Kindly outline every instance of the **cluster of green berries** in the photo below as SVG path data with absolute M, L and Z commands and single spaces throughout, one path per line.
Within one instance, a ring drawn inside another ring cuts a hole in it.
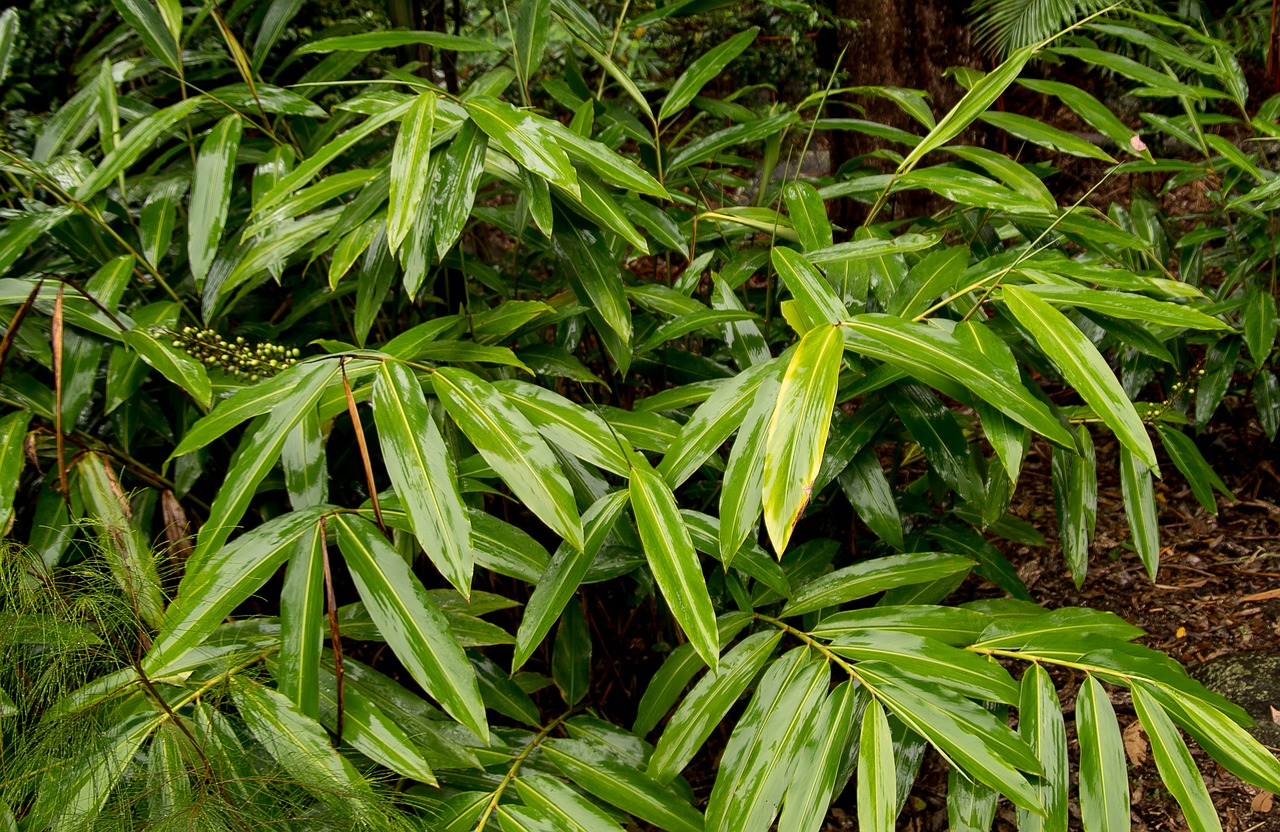
M 182 349 L 211 369 L 220 369 L 242 381 L 253 382 L 269 377 L 296 363 L 301 352 L 296 348 L 287 348 L 268 342 L 250 344 L 241 336 L 229 341 L 210 329 L 199 329 L 188 326 L 177 332 L 170 332 L 173 346 Z
M 1181 380 L 1175 381 L 1170 388 L 1170 401 L 1177 399 L 1183 396 L 1193 396 L 1196 390 L 1195 384 L 1195 380 L 1204 375 L 1206 371 L 1202 368 L 1192 371 L 1192 380 Z

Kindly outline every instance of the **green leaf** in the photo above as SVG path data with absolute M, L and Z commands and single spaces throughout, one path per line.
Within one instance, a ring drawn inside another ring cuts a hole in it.
M 1151 324 L 1208 331 L 1229 329 L 1229 325 L 1190 306 L 1150 298 L 1139 294 L 1057 284 L 1053 285 L 1027 285 L 1019 288 L 1053 304 L 1090 309 L 1115 318 L 1142 321 Z
M 957 385 L 961 385 L 1017 422 L 1039 433 L 1057 445 L 1072 446 L 1071 437 L 1043 403 L 1030 394 L 1015 377 L 1009 377 L 991 358 L 942 329 L 926 324 L 919 324 L 882 314 L 856 315 L 843 326 L 846 347 L 852 351 L 890 363 L 950 396 Z
M 1034 119 L 1014 113 L 989 111 L 980 116 L 981 120 L 1006 132 L 1015 137 L 1060 153 L 1064 153 L 1080 157 L 1096 159 L 1105 162 L 1116 163 L 1113 158 L 1095 144 L 1077 136 Z
M 863 522 L 879 537 L 895 549 L 902 549 L 904 544 L 901 518 L 890 486 L 873 447 L 868 446 L 857 454 L 837 479 L 844 494 Z
M 666 189 L 641 167 L 630 159 L 617 153 L 601 142 L 580 135 L 557 122 L 551 121 L 546 125 L 555 135 L 561 147 L 573 158 L 584 163 L 601 178 L 623 189 L 653 196 L 661 200 L 670 199 Z M 666 218 L 656 207 L 635 199 L 629 206 L 641 205 L 640 211 L 647 217 L 657 215 Z M 677 226 L 668 219 L 669 233 L 680 234 Z M 680 251 L 688 250 L 687 242 L 674 247 Z M 649 226 L 648 222 L 632 217 L 639 224 Z M 649 231 L 656 237 L 659 232 L 650 226 Z
M 1188 827 L 1195 832 L 1219 832 L 1222 828 L 1216 808 L 1197 767 L 1173 722 L 1157 700 L 1141 683 L 1131 685 L 1134 706 L 1151 745 L 1152 753 L 1162 780 L 1182 808 Z
M 160 10 L 149 0 L 111 0 L 122 17 L 141 37 L 146 48 L 152 55 L 180 77 L 183 73 L 182 62 L 176 37 L 166 24 Z
M 300 536 L 290 557 L 280 598 L 280 647 L 275 674 L 280 692 L 291 700 L 302 713 L 312 718 L 319 717 L 319 662 L 322 639 L 321 621 L 323 607 L 323 528 L 316 522 L 309 535 Z
M 565 152 L 556 141 L 554 129 L 548 126 L 545 119 L 489 96 L 477 96 L 463 102 L 470 116 L 498 147 L 531 172 L 576 196 L 579 192 L 576 172 Z
M 622 476 L 628 475 L 630 448 L 617 437 L 601 417 L 550 390 L 530 383 L 504 379 L 493 386 L 506 396 L 547 440 L 586 462 Z
M 694 413 L 681 429 L 680 436 L 664 456 L 657 469 L 671 488 L 677 488 L 703 465 L 739 426 L 760 389 L 769 382 L 776 382 L 785 367 L 780 361 L 753 365 L 718 387 Z
M 1273 793 L 1280 793 L 1280 761 L 1243 728 L 1226 715 L 1210 705 L 1194 698 L 1182 695 L 1176 688 L 1160 684 L 1151 691 L 1175 720 L 1196 739 L 1197 743 L 1225 768 L 1243 780 Z
M 1163 446 L 1170 459 L 1183 475 L 1196 498 L 1205 509 L 1216 514 L 1217 506 L 1213 494 L 1215 488 L 1230 499 L 1235 499 L 1228 487 L 1209 465 L 1197 447 L 1194 440 L 1175 428 L 1159 423 L 1156 427 Z
M 1108 137 L 1118 146 L 1136 155 L 1138 151 L 1132 150 L 1130 139 L 1136 134 L 1094 96 L 1077 87 L 1063 82 L 1034 79 L 1023 79 L 1018 81 L 1019 85 L 1040 93 L 1056 96 L 1087 123 Z
M 1052 480 L 1060 540 L 1068 567 L 1077 586 L 1081 586 L 1086 573 L 1089 545 L 1094 533 L 1097 510 L 1097 474 L 1094 444 L 1086 426 L 1081 425 L 1076 428 L 1082 455 L 1058 448 L 1052 450 Z
M 921 635 L 891 631 L 868 630 L 860 633 L 845 633 L 831 642 L 830 649 L 838 655 L 860 661 L 880 660 L 901 671 L 936 682 L 969 697 L 1015 705 L 1018 700 L 1018 688 L 1008 673 L 997 663 L 970 652 L 958 649 Z
M 444 439 L 431 416 L 420 384 L 408 368 L 391 360 L 380 363 L 373 387 L 374 415 L 387 472 L 406 512 L 416 537 L 437 568 L 465 597 L 469 596 L 474 558 L 470 536 L 470 526 Z
M 328 735 L 317 721 L 306 716 L 291 702 L 279 693 L 236 675 L 230 681 L 232 697 L 251 734 L 284 768 L 297 781 L 312 786 L 313 793 L 334 808 L 368 814 L 371 819 L 379 816 L 372 788 L 347 759 L 330 746 Z
M 538 582 L 539 577 L 548 566 L 550 557 L 544 548 L 525 532 L 480 510 L 468 509 L 475 557 L 478 564 L 489 570 L 533 584 Z
M 342 740 L 376 762 L 405 777 L 435 786 L 438 782 L 428 762 L 404 726 L 398 723 L 396 715 L 385 710 L 357 684 L 351 684 L 350 679 L 344 679 L 342 703 Z M 331 670 L 327 668 L 312 685 L 316 690 L 319 706 L 319 719 L 329 730 L 336 733 L 338 724 L 337 679 Z
M 571 780 L 593 795 L 666 832 L 702 832 L 704 824 L 702 815 L 690 805 L 646 775 L 622 763 L 593 745 L 580 740 L 554 739 L 542 744 L 543 753 Z
M 11 7 L 0 14 L 0 82 L 4 81 L 8 74 L 14 51 L 14 45 L 20 25 L 17 9 Z
M 144 363 L 156 369 L 170 381 L 180 388 L 204 408 L 209 408 L 212 403 L 212 390 L 211 383 L 204 366 L 190 355 L 142 329 L 120 332 L 121 340 L 141 358 Z
M 24 443 L 28 426 L 33 415 L 31 411 L 23 409 L 11 413 L 0 419 L 0 534 L 7 536 L 13 514 L 14 501 L 20 486 L 20 476 L 25 463 L 24 454 Z
M 528 601 L 517 632 L 512 671 L 516 671 L 527 661 L 571 599 L 608 537 L 629 500 L 629 492 L 621 489 L 603 497 L 590 507 L 583 517 L 586 543 L 581 550 L 564 543 L 560 546 L 541 576 L 536 579 L 533 592 Z
M 232 457 L 228 473 L 209 511 L 209 517 L 199 533 L 193 556 L 199 559 L 210 555 L 223 545 L 242 519 L 257 488 L 275 465 L 290 431 L 315 407 L 325 389 L 338 373 L 337 361 L 327 361 L 303 366 L 296 385 L 271 411 L 259 428 L 246 434 Z
M 953 412 L 942 404 L 930 389 L 917 384 L 900 382 L 888 391 L 887 397 L 891 405 L 928 460 L 932 471 L 959 494 L 964 501 L 980 505 L 984 496 L 976 455 L 971 452 L 962 428 Z
M 290 502 L 295 510 L 327 502 L 329 473 L 325 446 L 317 413 L 313 409 L 291 430 L 282 448 L 281 461 Z
M 629 343 L 632 335 L 631 309 L 626 297 L 620 265 L 601 239 L 591 232 L 576 225 L 572 225 L 552 238 L 557 255 L 568 264 L 573 287 L 580 300 L 591 304 L 623 343 Z
M 697 672 L 707 666 L 689 642 L 675 648 L 652 677 L 638 705 L 633 731 L 640 736 L 648 735 L 676 701 L 684 688 Z M 731 612 L 722 615 L 717 619 L 719 644 L 728 644 L 752 619 L 751 613 Z
M 509 718 L 534 728 L 540 727 L 541 719 L 537 706 L 515 681 L 499 668 L 497 664 L 482 654 L 472 651 L 471 656 L 480 687 L 481 694 L 487 707 Z
M 1154 472 L 1158 472 L 1158 465 L 1152 444 L 1140 417 L 1104 359 L 1090 340 L 1067 318 L 1043 300 L 1021 287 L 1004 286 L 1003 296 L 1006 306 L 1022 326 L 1031 333 L 1037 345 L 1062 372 L 1066 380 L 1116 434 L 1121 443 Z
M 59 831 L 81 829 L 99 818 L 102 807 L 148 737 L 166 718 L 165 712 L 153 707 L 146 696 L 137 693 L 123 703 L 116 719 L 99 730 L 98 741 L 83 744 L 68 769 L 55 776 L 42 778 L 36 801 L 23 823 Z
M 963 131 L 993 103 L 1015 79 L 1039 47 L 1027 46 L 1012 53 L 1004 62 L 973 85 L 964 96 L 942 119 L 899 165 L 897 173 L 901 175 L 911 171 L 926 154 L 942 146 Z
M 734 35 L 706 52 L 688 66 L 672 86 L 661 106 L 658 117 L 659 121 L 664 121 L 682 111 L 698 94 L 707 83 L 718 76 L 728 64 L 744 51 L 755 39 L 759 32 L 759 27 L 752 27 Z
M 198 97 L 193 97 L 156 111 L 135 122 L 129 131 L 93 172 L 79 186 L 74 193 L 77 201 L 86 202 L 135 164 L 143 154 L 153 151 L 158 141 L 195 110 L 203 100 Z M 147 0 L 126 0 L 139 6 L 148 5 Z
M 144 671 L 153 678 L 167 676 L 167 670 L 204 641 L 231 612 L 262 586 L 285 562 L 308 533 L 313 533 L 320 517 L 329 506 L 318 506 L 288 513 L 269 521 L 204 557 L 190 559 L 174 600 L 166 612 L 163 627 L 142 662 Z
M 368 612 L 394 652 L 416 681 L 449 713 L 487 742 L 489 737 L 484 708 L 475 674 L 462 649 L 450 634 L 446 619 L 404 560 L 369 521 L 355 515 L 336 515 L 331 519 L 337 530 L 339 544 Z
M 973 560 L 956 555 L 939 553 L 913 553 L 872 559 L 824 575 L 809 582 L 794 593 L 781 612 L 782 616 L 794 616 L 859 599 L 895 587 L 924 583 L 966 572 L 974 566 Z
M 435 206 L 433 236 L 437 256 L 443 258 L 457 240 L 470 215 L 480 177 L 483 172 L 488 139 L 474 121 L 466 120 L 459 132 L 441 156 L 436 174 L 430 181 L 429 205 Z
M 488 41 L 431 31 L 390 30 L 378 32 L 370 32 L 354 35 L 325 38 L 307 43 L 295 50 L 296 55 L 324 53 L 340 51 L 357 52 L 368 52 L 394 49 L 404 46 L 420 44 L 449 51 L 468 52 L 499 51 L 501 47 Z
M 176 206 L 173 198 L 167 196 L 156 198 L 149 198 L 142 208 L 138 223 L 139 240 L 142 246 L 142 253 L 146 260 L 153 265 L 158 265 L 168 251 L 176 221 Z
M 798 114 L 790 112 L 758 119 L 721 130 L 685 144 L 671 157 L 666 166 L 666 172 L 668 176 L 682 169 L 711 159 L 722 151 L 731 147 L 747 146 L 777 134 L 797 121 Z
M 1134 544 L 1150 578 L 1154 581 L 1158 569 L 1160 552 L 1158 532 L 1158 521 L 1151 472 L 1143 463 L 1137 460 L 1127 448 L 1120 448 L 1121 489 Z
M 803 832 L 818 832 L 824 822 L 831 799 L 844 787 L 840 775 L 857 739 L 854 728 L 868 698 L 853 680 L 847 680 L 836 687 L 827 697 L 807 739 L 796 753 L 796 764 L 792 780 L 787 790 L 778 828 Z
M 574 35 L 574 40 L 617 82 L 651 122 L 655 121 L 651 107 L 645 97 L 629 74 L 620 68 L 616 62 L 607 54 L 599 50 L 589 42 Z
M 660 475 L 641 458 L 637 457 L 632 464 L 629 492 L 638 530 L 646 556 L 658 585 L 675 619 L 704 661 L 712 668 L 716 667 L 719 651 L 715 615 L 697 554 L 671 491 Z
M 231 197 L 235 162 L 243 130 L 241 117 L 233 112 L 217 123 L 204 140 L 197 158 L 188 213 L 188 239 L 187 246 L 190 269 L 198 287 L 202 286 L 217 253 L 225 226 Z
M 411 109 L 406 113 L 393 150 L 390 171 L 389 203 L 387 224 L 389 249 L 394 253 L 410 231 L 418 212 L 419 205 L 428 189 L 431 168 L 429 162 L 436 118 L 436 95 L 432 92 L 423 92 L 418 95 Z
M 497 390 L 474 374 L 455 368 L 439 368 L 432 378 L 436 394 L 462 431 L 518 497 L 549 527 L 576 548 L 581 549 L 584 544 L 581 522 L 569 483 L 550 449 L 527 418 Z
M 763 508 L 765 524 L 777 555 L 782 556 L 795 525 L 809 499 L 812 486 L 819 470 L 834 405 L 843 347 L 842 328 L 835 326 L 819 326 L 807 333 L 801 340 L 790 360 L 778 394 L 778 401 L 771 419 L 766 440 L 763 476 Z
M 765 450 L 767 433 L 778 398 L 781 381 L 771 373 L 757 388 L 749 409 L 743 417 L 723 476 L 720 503 L 719 553 L 721 561 L 728 567 L 734 554 L 738 551 L 754 530 L 762 507 Z
M 946 803 L 948 822 L 950 832 L 990 832 L 995 816 L 998 798 L 998 794 L 991 788 L 970 778 L 957 767 L 951 766 L 948 771 Z
M 523 86 L 527 91 L 534 73 L 541 63 L 546 42 L 550 17 L 550 0 L 521 0 L 518 6 L 516 21 L 511 33 L 513 50 L 515 57 L 515 68 Z
M 552 676 L 566 703 L 571 707 L 577 705 L 588 692 L 590 680 L 591 658 L 591 639 L 580 603 L 568 603 L 561 617 L 552 652 Z
M 782 636 L 781 631 L 765 631 L 749 636 L 725 655 L 716 669 L 705 675 L 687 696 L 668 722 L 649 762 L 648 774 L 662 784 L 669 782 L 687 765 L 771 657 Z
M 847 310 L 826 279 L 804 256 L 790 249 L 775 246 L 771 255 L 773 265 L 791 293 L 804 316 L 813 327 L 822 324 L 837 324 L 849 317 Z
M 810 734 L 830 684 L 830 671 L 826 661 L 818 659 L 802 646 L 774 663 L 764 675 L 751 701 L 736 725 L 722 756 L 706 811 L 708 829 L 720 832 L 764 832 L 772 825 L 792 776 L 795 756 Z
M 1081 687 L 1077 700 L 1076 718 L 1080 749 L 1079 772 L 1080 807 L 1085 832 L 1124 832 L 1130 828 L 1128 780 L 1123 744 L 1112 705 L 1104 689 L 1093 676 L 1089 676 Z
M 1032 784 L 1046 813 L 1042 815 L 1023 809 L 1018 809 L 1018 827 L 1027 832 L 1066 832 L 1068 820 L 1068 798 L 1069 772 L 1066 731 L 1061 706 L 1049 675 L 1040 664 L 1032 664 L 1026 671 L 1022 679 L 1018 711 L 1018 729 L 1020 735 L 1034 751 L 1044 770 L 1044 776 Z
M 834 242 L 832 228 L 826 212 L 826 207 L 816 189 L 806 182 L 790 181 L 783 188 L 783 194 L 787 209 L 805 252 L 831 247 Z
M 816 637 L 828 639 L 869 629 L 894 631 L 924 636 L 954 646 L 967 646 L 976 642 L 991 620 L 988 615 L 964 608 L 927 605 L 878 605 L 873 607 L 836 613 L 823 618 L 809 633 Z
M 567 829 L 573 832 L 621 832 L 621 827 L 605 810 L 559 779 L 539 774 L 523 773 L 513 781 L 520 799 L 528 806 L 538 809 L 557 822 L 557 829 Z
M 383 108 L 356 126 L 344 132 L 313 153 L 277 182 L 261 199 L 256 201 L 253 210 L 254 215 L 269 210 L 283 201 L 358 143 L 387 124 L 403 117 L 414 105 L 415 99 L 407 99 L 397 104 Z
M 1039 765 L 1030 749 L 1006 725 L 984 708 L 958 696 L 897 679 L 890 680 L 881 677 L 875 687 L 881 700 L 912 730 L 929 740 L 947 759 L 984 784 L 1006 795 L 1016 806 L 1038 813 L 1043 811 L 1035 791 L 1015 766 L 1038 771 Z M 866 675 L 872 672 L 871 661 L 858 665 L 860 673 Z M 892 666 L 874 663 L 877 678 L 880 670 L 892 670 Z
M 960 168 L 949 165 L 938 165 L 915 170 L 900 177 L 891 190 L 895 192 L 920 188 L 925 188 L 960 205 L 978 207 L 1018 214 L 1045 214 L 1050 211 L 1041 199 L 1033 198 L 1000 184 L 985 176 Z
M 899 804 L 896 798 L 894 749 L 885 711 L 877 700 L 872 699 L 865 710 L 861 727 L 857 773 L 857 808 L 859 828 L 872 832 L 893 832 Z

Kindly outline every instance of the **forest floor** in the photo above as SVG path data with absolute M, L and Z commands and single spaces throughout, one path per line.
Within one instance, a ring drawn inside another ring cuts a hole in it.
M 1098 439 L 1098 527 L 1084 585 L 1077 589 L 1057 548 L 1048 447 L 1037 446 L 1029 457 L 1011 510 L 1047 535 L 1049 547 L 1033 548 L 1009 543 L 1004 549 L 1037 600 L 1051 607 L 1079 605 L 1112 611 L 1148 632 L 1140 642 L 1169 654 L 1190 669 L 1210 659 L 1242 651 L 1280 651 L 1280 458 L 1251 425 L 1201 444 L 1213 466 L 1229 484 L 1238 500 L 1220 499 L 1218 515 L 1204 511 L 1172 464 L 1164 463 L 1165 479 L 1156 483 L 1162 550 L 1156 582 L 1150 581 L 1135 552 L 1125 546 L 1130 536 L 1121 498 L 1115 442 Z M 1131 775 L 1131 815 L 1135 832 L 1170 832 L 1188 829 L 1179 806 L 1162 784 L 1131 703 L 1123 691 L 1113 691 L 1113 701 L 1123 732 Z M 1238 780 L 1191 744 L 1226 832 L 1280 832 L 1280 799 Z M 946 829 L 946 766 L 932 751 L 898 824 L 901 831 L 936 832 Z M 1071 758 L 1075 760 L 1074 699 L 1079 679 L 1057 679 L 1067 718 Z M 994 828 L 1002 832 L 1017 828 L 1012 805 L 1002 801 Z M 830 830 L 855 828 L 854 818 L 834 809 L 828 824 Z M 1071 829 L 1081 828 L 1073 793 Z M 990 594 L 975 585 L 974 595 Z

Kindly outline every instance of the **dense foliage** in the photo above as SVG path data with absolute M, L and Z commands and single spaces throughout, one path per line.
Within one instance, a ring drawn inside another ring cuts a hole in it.
M 948 761 L 951 828 L 988 829 L 1003 796 L 1026 829 L 1065 830 L 1072 769 L 1085 829 L 1129 828 L 1128 778 L 1111 696 L 1131 696 L 1164 781 L 1194 830 L 1221 828 L 1181 731 L 1242 780 L 1280 793 L 1280 763 L 1244 730 L 1249 716 L 1134 639 L 1143 633 L 1108 612 L 1041 608 L 991 538 L 1043 545 L 1040 531 L 1007 511 L 1031 444 L 1050 448 L 1061 552 L 1078 583 L 1085 579 L 1096 511 L 1095 437 L 1115 437 L 1133 550 L 1154 579 L 1160 556 L 1153 476 L 1184 477 L 1208 511 L 1225 488 L 1194 439 L 1223 407 L 1254 415 L 1272 441 L 1280 423 L 1274 238 L 1280 99 L 1252 99 L 1231 44 L 1158 14 L 1113 12 L 1016 51 L 990 73 L 957 72 L 968 94 L 947 114 L 910 89 L 820 86 L 789 105 L 718 80 L 739 60 L 768 61 L 755 26 L 673 58 L 652 40 L 697 2 L 604 19 L 572 0 L 501 3 L 469 32 L 368 31 L 357 22 L 305 38 L 288 28 L 301 3 L 183 6 L 174 0 L 115 0 L 122 23 L 87 50 L 77 92 L 32 136 L 0 147 L 7 199 L 0 239 L 0 528 L 5 532 L 0 644 L 0 815 L 17 830 L 208 828 L 618 829 L 628 816 L 663 830 L 817 830 L 836 795 L 853 794 L 861 829 L 890 830 L 929 746 Z M 625 726 L 592 707 L 604 698 L 591 655 L 611 644 L 580 601 L 588 584 L 651 612 L 627 635 L 667 654 Z M 1030 77 L 1041 57 L 1102 68 L 1127 85 L 1142 111 L 1122 119 L 1077 85 Z M 860 130 L 883 148 L 820 179 L 796 175 L 818 131 Z M 1096 187 L 1125 173 L 1202 193 L 1197 213 L 1172 215 L 1156 193 L 1093 208 Z M 1077 134 L 992 106 L 1013 87 L 1060 102 L 1096 137 Z M 458 55 L 459 93 L 398 63 L 398 48 L 421 45 Z M 1100 177 L 1082 198 L 1055 194 L 1053 159 L 1087 159 Z M 919 125 L 915 133 L 849 116 L 867 96 L 892 100 Z M 1080 757 L 1071 766 L 1057 684 L 1082 677 L 1074 719 Z M 831 226 L 828 202 L 859 200 L 867 221 L 854 231 Z M 1020 150 L 1016 159 L 964 141 L 983 122 Z M 932 195 L 931 214 L 894 220 L 893 202 L 910 191 Z M 1002 596 L 955 605 L 946 601 L 971 574 Z M 695 791 L 680 773 L 719 754 L 713 786 Z M 19 16 L 0 15 L 0 53 L 12 48 Z

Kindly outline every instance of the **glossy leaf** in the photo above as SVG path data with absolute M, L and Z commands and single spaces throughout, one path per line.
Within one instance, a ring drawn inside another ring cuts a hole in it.
M 1162 780 L 1182 808 L 1188 827 L 1196 832 L 1215 832 L 1222 829 L 1216 808 L 1197 767 L 1173 722 L 1155 698 L 1139 683 L 1131 687 L 1134 705 L 1142 725 L 1150 742 L 1152 753 Z
M 752 27 L 736 34 L 709 50 L 691 63 L 674 83 L 664 100 L 658 115 L 661 122 L 681 112 L 708 82 L 717 77 L 727 65 L 751 45 L 759 32 L 759 27 Z
M 788 787 L 779 821 L 779 828 L 804 832 L 818 832 L 825 818 L 830 803 L 843 786 L 841 771 L 858 738 L 855 728 L 869 698 L 851 679 L 836 686 L 827 697 L 805 742 L 797 751 L 795 772 Z
M 674 649 L 651 679 L 638 705 L 633 731 L 641 737 L 649 734 L 669 709 L 675 704 L 684 688 L 700 670 L 707 666 L 689 642 Z M 731 612 L 721 615 L 717 620 L 719 643 L 728 645 L 753 617 L 747 612 Z
M 552 676 L 566 703 L 571 707 L 577 705 L 588 692 L 591 664 L 591 640 L 586 621 L 580 604 L 568 603 L 562 613 L 552 652 Z
M 1037 345 L 1062 372 L 1065 378 L 1116 434 L 1121 443 L 1153 471 L 1158 471 L 1158 466 L 1150 439 L 1139 415 L 1095 346 L 1070 320 L 1047 303 L 1027 290 L 1014 286 L 1006 286 L 1003 291 L 1004 300 L 1011 313 L 1033 336 Z
M 323 595 L 323 527 L 317 522 L 308 534 L 299 536 L 290 555 L 280 599 L 281 635 L 276 675 L 280 692 L 294 703 L 300 712 L 312 718 L 319 718 L 320 653 L 322 640 L 321 622 L 324 606 Z
M 137 329 L 120 333 L 121 340 L 140 357 L 144 363 L 157 370 L 191 397 L 203 407 L 208 408 L 212 402 L 212 389 L 210 380 L 204 366 L 185 352 L 147 331 Z
M 768 661 L 780 640 L 782 632 L 765 632 L 750 635 L 725 655 L 715 670 L 706 674 L 686 697 L 668 722 L 649 762 L 648 774 L 663 783 L 668 782 L 686 766 Z
M 374 415 L 387 472 L 406 511 L 416 537 L 437 568 L 464 596 L 469 595 L 474 558 L 470 536 L 470 526 L 444 440 L 431 416 L 420 384 L 408 368 L 396 362 L 384 361 L 380 365 L 373 389 Z
M 551 451 L 525 416 L 499 392 L 475 375 L 456 368 L 440 368 L 433 377 L 434 390 L 449 413 L 487 461 L 521 500 L 548 526 L 576 548 L 583 549 L 584 541 L 581 523 L 568 481 Z
M 188 235 L 187 250 L 191 272 L 198 286 L 202 286 L 220 246 L 230 204 L 235 163 L 243 130 L 242 118 L 233 112 L 217 123 L 202 143 L 194 171 L 191 200 L 188 213 Z
M 411 230 L 420 203 L 427 193 L 430 171 L 429 156 L 433 141 L 436 116 L 436 94 L 428 92 L 419 93 L 413 106 L 406 114 L 393 151 L 390 172 L 390 184 L 387 235 L 390 251 L 394 253 Z
M 122 173 L 136 163 L 143 154 L 154 149 L 156 142 L 167 134 L 192 113 L 201 102 L 200 98 L 190 98 L 152 113 L 134 123 L 128 132 L 117 145 L 102 161 L 90 176 L 81 182 L 75 193 L 76 200 L 86 201 L 110 184 Z M 128 0 L 139 5 L 150 5 L 146 0 Z
M 160 9 L 149 0 L 113 0 L 113 4 L 122 17 L 141 37 L 149 52 L 171 70 L 182 76 L 182 65 L 176 36 L 166 24 Z
M 1032 832 L 1063 832 L 1067 829 L 1069 772 L 1065 726 L 1060 703 L 1048 673 L 1038 664 L 1032 664 L 1026 671 L 1022 679 L 1018 711 L 1018 733 L 1035 752 L 1044 770 L 1044 776 L 1032 784 L 1045 811 L 1044 816 L 1024 809 L 1018 809 L 1018 828 Z
M 704 825 L 703 817 L 696 809 L 646 775 L 622 763 L 581 740 L 553 739 L 542 746 L 545 756 L 578 785 L 597 797 L 659 828 L 671 832 L 702 832 Z
M 658 585 L 677 622 L 707 665 L 715 669 L 719 653 L 715 616 L 699 560 L 672 493 L 659 474 L 640 458 L 633 462 L 629 488 L 632 507 L 645 553 Z
M 832 572 L 807 583 L 794 593 L 781 612 L 786 616 L 793 616 L 844 603 L 895 587 L 924 583 L 968 571 L 975 565 L 972 560 L 957 555 L 936 553 L 917 553 L 872 559 Z
M 437 173 L 430 182 L 429 204 L 437 207 L 434 219 L 433 236 L 437 256 L 443 258 L 457 240 L 471 212 L 478 183 L 483 172 L 488 139 L 472 120 L 464 122 L 459 132 L 441 156 Z
M 466 100 L 465 105 L 472 119 L 489 137 L 494 144 L 531 172 L 575 195 L 579 193 L 576 172 L 565 152 L 554 139 L 552 129 L 546 126 L 544 118 L 517 109 L 508 103 L 486 96 L 478 96 Z
M 1158 569 L 1160 553 L 1156 504 L 1151 474 L 1148 468 L 1126 448 L 1122 448 L 1120 453 L 1121 489 L 1134 544 L 1150 578 L 1154 581 Z
M 879 702 L 873 699 L 865 710 L 861 727 L 857 773 L 857 808 L 859 828 L 872 832 L 892 832 L 899 804 L 896 798 L 894 749 L 885 712 Z
M 385 540 L 370 522 L 354 515 L 336 515 L 332 521 L 338 531 L 338 542 L 368 611 L 389 645 L 414 678 L 444 709 L 483 739 L 488 739 L 488 728 L 475 674 L 461 648 L 449 633 L 447 620 L 400 555 Z
M 1099 682 L 1090 675 L 1081 687 L 1077 701 L 1077 728 L 1080 746 L 1079 779 L 1081 816 L 1086 832 L 1123 831 L 1130 828 L 1128 780 L 1122 740 L 1110 700 Z

